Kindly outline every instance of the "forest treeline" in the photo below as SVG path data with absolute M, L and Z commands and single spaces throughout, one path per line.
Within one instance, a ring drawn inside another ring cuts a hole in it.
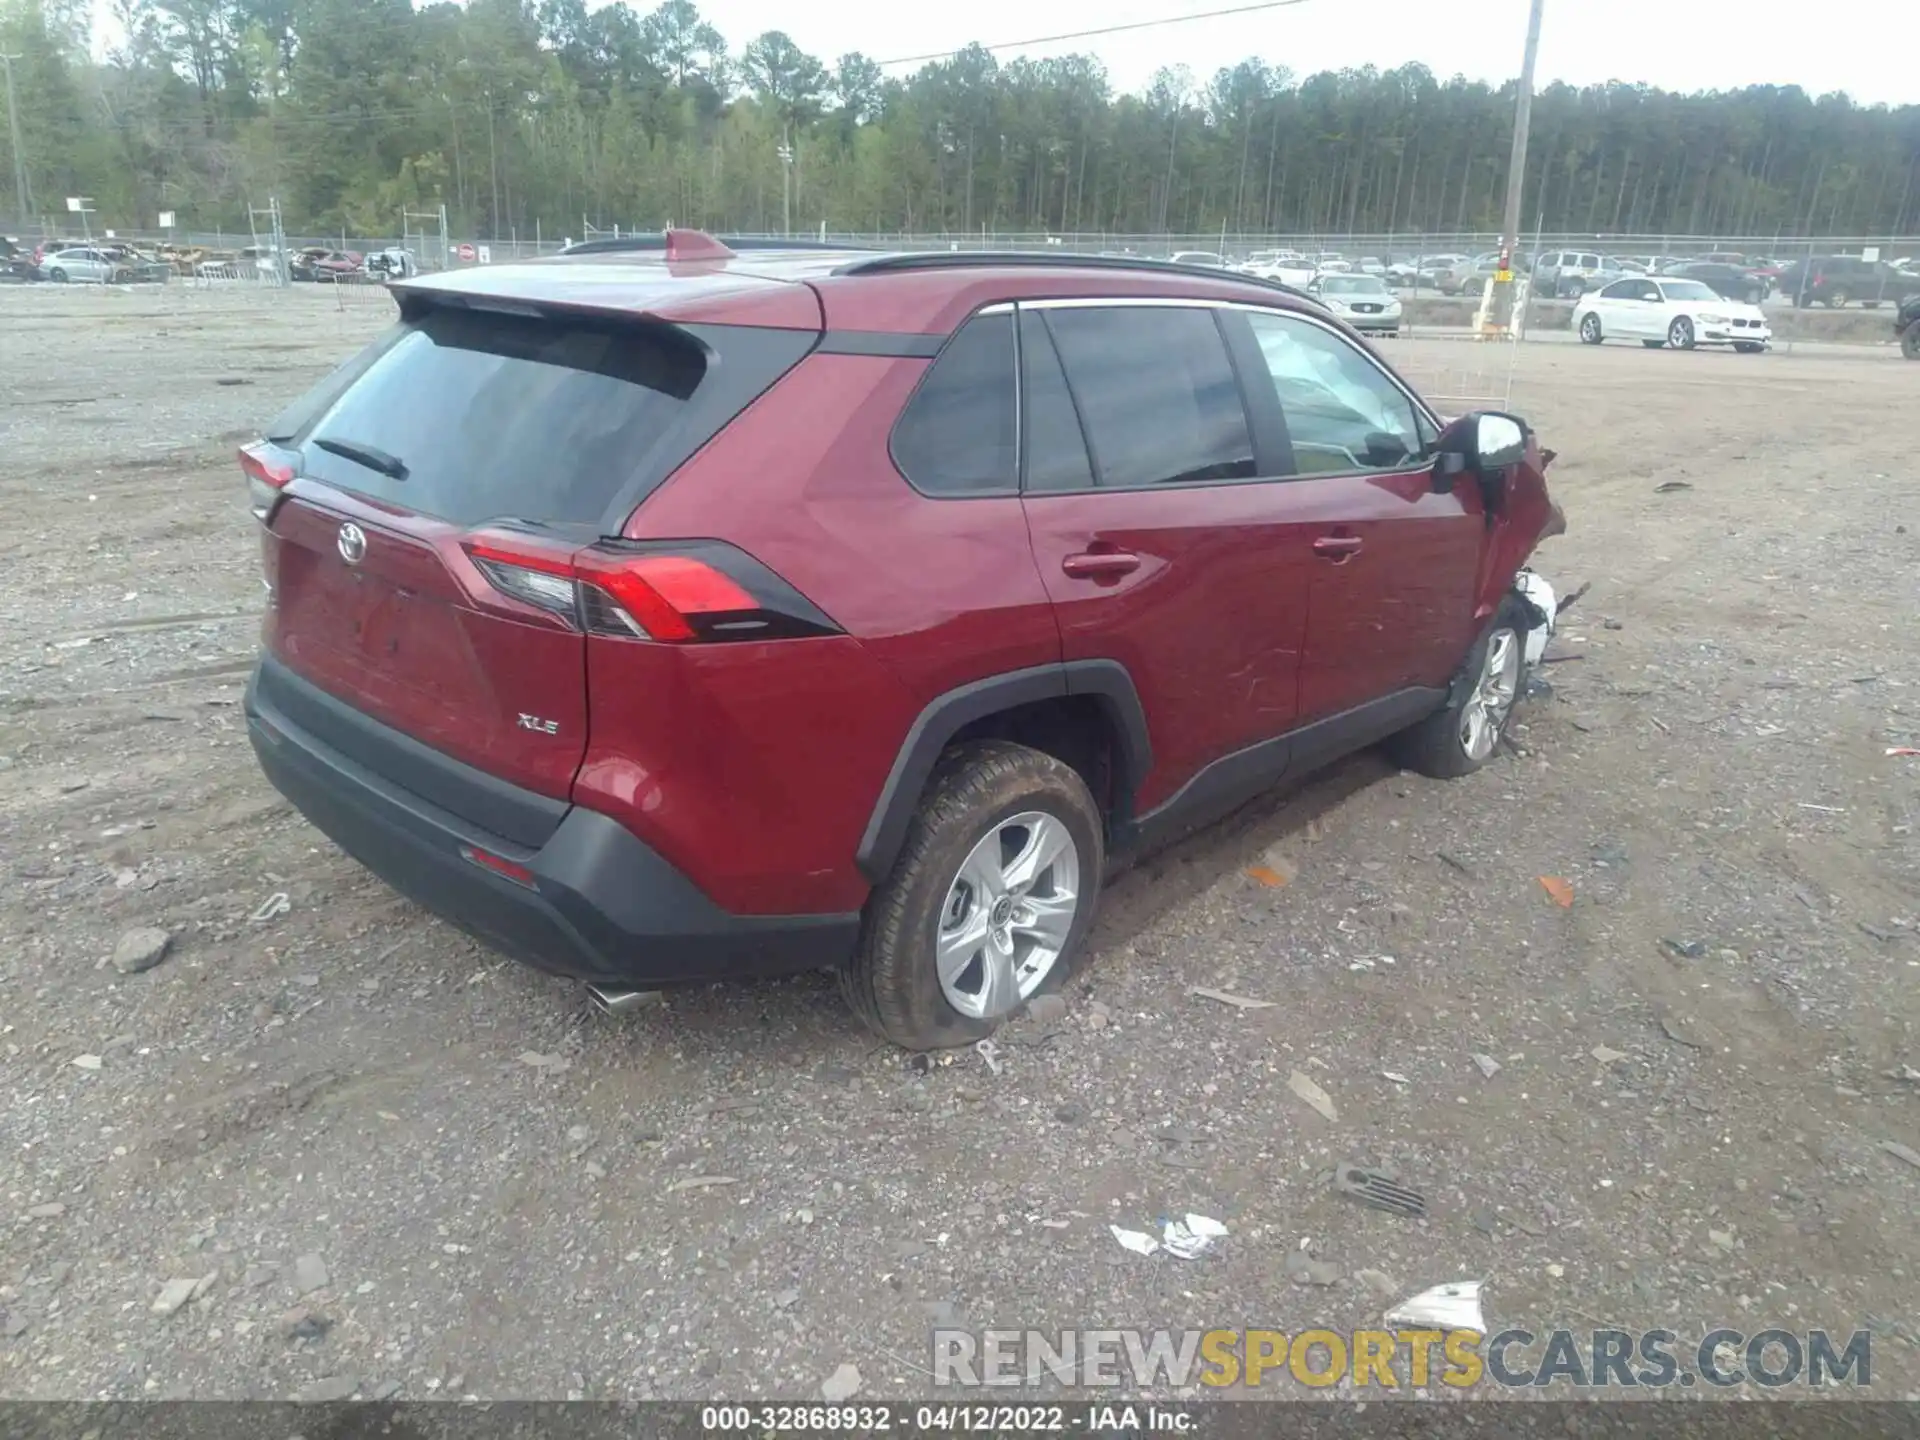
M 447 207 L 456 233 L 485 238 L 672 222 L 720 231 L 872 232 L 1359 233 L 1490 230 L 1498 225 L 1511 137 L 1513 88 L 1437 76 L 1420 65 L 1296 75 L 1283 64 L 1250 59 L 1207 78 L 1163 70 L 1142 93 L 1120 93 L 1090 56 L 1001 63 L 980 45 L 910 68 L 858 53 L 816 58 L 778 30 L 734 45 L 685 0 L 646 10 L 574 0 L 487 0 L 414 6 L 407 0 L 111 0 L 116 42 L 96 60 L 86 0 L 0 0 L 0 51 L 14 55 L 15 98 L 35 213 L 60 213 L 67 195 L 90 196 L 101 224 L 143 228 L 170 209 L 184 228 L 244 227 L 247 206 L 276 196 L 293 232 L 392 234 L 401 210 Z M 1545 87 L 1535 99 L 1524 224 L 1554 232 L 1717 235 L 1904 235 L 1920 228 L 1920 106 L 1866 106 L 1785 86 L 1689 95 L 1618 83 Z

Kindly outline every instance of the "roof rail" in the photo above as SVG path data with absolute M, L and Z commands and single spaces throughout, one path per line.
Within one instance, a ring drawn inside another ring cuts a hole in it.
M 736 254 L 749 251 L 804 251 L 845 253 L 865 248 L 860 246 L 806 239 L 719 236 L 706 238 Z M 558 252 L 565 256 L 613 253 L 665 253 L 670 247 L 665 233 L 577 241 Z M 679 231 L 674 233 L 684 236 L 694 232 Z
M 1301 289 L 1273 280 L 1218 267 L 1139 257 L 1077 254 L 1069 252 L 1032 252 L 958 251 L 885 254 L 849 262 L 834 269 L 837 275 L 883 274 L 895 272 L 952 268 L 1021 267 L 1112 270 L 1122 272 L 1165 274 L 1225 281 L 1269 289 L 1318 304 L 1318 298 Z

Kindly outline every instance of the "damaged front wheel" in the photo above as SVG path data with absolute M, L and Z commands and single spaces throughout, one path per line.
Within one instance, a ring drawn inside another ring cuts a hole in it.
M 1436 778 L 1457 778 L 1479 769 L 1495 754 L 1519 692 L 1524 673 L 1526 635 L 1532 622 L 1518 601 L 1509 598 L 1471 652 L 1444 708 L 1394 738 L 1392 752 L 1403 766 Z

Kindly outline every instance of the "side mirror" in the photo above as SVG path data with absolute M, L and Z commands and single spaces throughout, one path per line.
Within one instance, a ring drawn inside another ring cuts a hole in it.
M 1528 433 L 1524 423 L 1513 415 L 1488 411 L 1461 416 L 1446 427 L 1439 439 L 1433 486 L 1438 493 L 1450 493 L 1459 475 L 1469 473 L 1480 485 L 1489 516 L 1497 509 L 1503 493 L 1506 470 L 1525 457 Z
M 1477 470 L 1483 477 L 1494 471 L 1503 470 L 1524 458 L 1526 447 L 1526 431 L 1522 423 L 1514 417 L 1496 412 L 1485 412 L 1474 416 L 1473 451 Z

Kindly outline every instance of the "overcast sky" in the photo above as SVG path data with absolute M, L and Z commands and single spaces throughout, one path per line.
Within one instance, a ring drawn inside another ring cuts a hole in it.
M 1737 0 L 1547 0 L 1538 67 L 1540 82 L 1600 83 L 1614 78 L 1680 90 L 1731 88 L 1758 83 L 1798 84 L 1813 93 L 1844 89 L 1863 102 L 1920 103 L 1920 0 L 1846 0 L 1830 5 L 1741 3 Z M 1116 87 L 1138 91 L 1161 65 L 1186 64 L 1203 83 L 1217 69 L 1254 55 L 1303 75 L 1321 70 L 1422 61 L 1443 80 L 1457 73 L 1497 82 L 1518 74 L 1524 43 L 1528 0 L 1307 0 L 1289 7 L 996 53 L 1000 59 L 1090 52 L 1104 62 Z M 836 0 L 802 6 L 791 0 L 701 0 L 701 8 L 736 49 L 762 30 L 785 29 L 802 48 L 829 61 L 856 48 L 879 61 L 945 50 L 974 40 L 990 44 L 1226 8 L 1244 0 L 968 0 L 963 5 Z

